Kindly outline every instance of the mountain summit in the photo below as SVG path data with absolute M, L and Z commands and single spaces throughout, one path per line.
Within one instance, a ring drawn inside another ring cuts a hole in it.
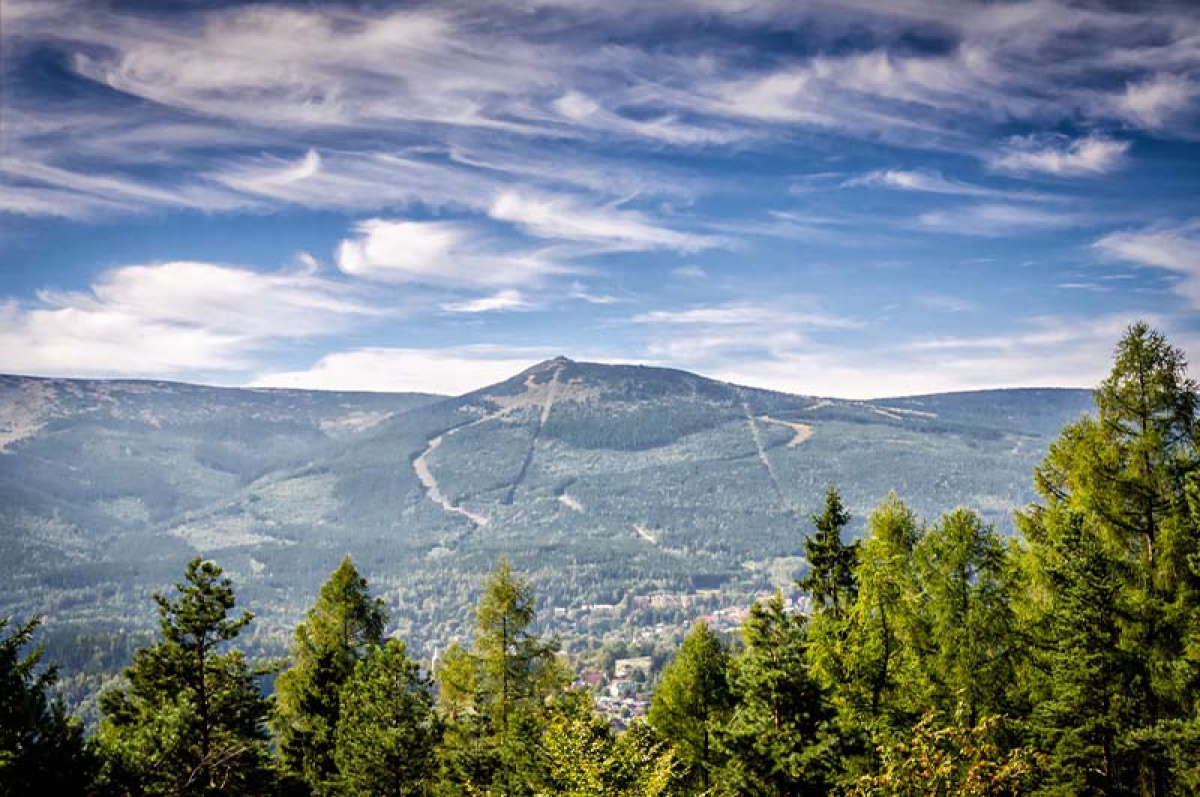
M 227 566 L 260 614 L 285 623 L 307 604 L 324 574 L 349 550 L 366 573 L 382 577 L 396 616 L 416 645 L 449 639 L 463 627 L 472 579 L 503 553 L 536 578 L 549 603 L 607 604 L 654 592 L 686 593 L 700 581 L 745 597 L 787 581 L 798 569 L 805 518 L 817 508 L 827 484 L 838 483 L 860 529 L 864 513 L 892 488 L 925 515 L 964 501 L 1007 528 L 1010 509 L 1029 500 L 1029 474 L 1058 428 L 1090 406 L 1089 391 L 997 391 L 864 402 L 797 396 L 724 383 L 683 371 L 635 365 L 605 365 L 555 357 L 495 385 L 453 398 L 284 391 L 221 390 L 164 383 L 115 383 L 9 377 L 0 381 L 0 506 L 0 602 L 23 615 L 54 613 L 66 600 L 81 608 L 72 617 L 94 629 L 139 615 L 143 595 L 168 583 L 197 551 Z

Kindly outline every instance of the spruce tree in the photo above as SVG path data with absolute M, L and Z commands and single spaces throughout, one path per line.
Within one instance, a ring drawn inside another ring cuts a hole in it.
M 37 793 L 71 796 L 84 794 L 93 774 L 93 762 L 84 745 L 82 724 L 68 715 L 61 697 L 52 694 L 57 677 L 55 666 L 41 667 L 42 648 L 35 648 L 27 653 L 22 652 L 31 642 L 39 621 L 31 620 L 6 631 L 11 624 L 11 617 L 0 617 L 0 797 L 20 797 Z
M 718 779 L 723 794 L 774 797 L 828 794 L 836 765 L 837 751 L 831 722 L 834 712 L 823 690 L 811 676 L 806 656 L 804 618 L 786 611 L 781 594 L 777 594 L 764 604 L 756 601 L 742 628 L 744 647 L 732 660 L 730 671 L 735 705 L 731 718 L 718 738 L 726 761 Z
M 334 752 L 340 708 L 340 693 L 359 660 L 381 642 L 387 618 L 382 601 L 371 597 L 366 580 L 359 573 L 347 555 L 322 587 L 316 601 L 295 631 L 291 654 L 292 664 L 276 681 L 276 708 L 272 723 L 276 731 L 280 758 L 284 770 L 293 781 L 303 784 L 316 795 L 330 794 L 338 782 Z
M 420 673 L 420 667 L 407 656 L 404 643 L 391 639 L 383 647 L 374 649 L 356 664 L 354 673 L 342 689 L 340 697 L 340 717 L 336 733 L 335 760 L 339 774 L 337 793 L 349 797 L 413 797 L 432 794 L 437 774 L 436 749 L 440 735 L 440 724 L 433 709 L 432 683 Z
M 726 721 L 733 706 L 733 697 L 728 680 L 729 656 L 725 646 L 704 622 L 700 620 L 684 640 L 675 658 L 667 667 L 654 694 L 648 717 L 650 724 L 675 747 L 689 784 L 703 791 L 709 788 L 713 775 L 724 763 L 714 740 Z
M 256 683 L 265 672 L 249 668 L 241 651 L 228 648 L 252 619 L 250 612 L 230 618 L 236 600 L 230 583 L 217 565 L 197 558 L 187 564 L 185 581 L 176 585 L 176 597 L 154 595 L 160 614 L 161 642 L 136 652 L 133 663 L 124 673 L 127 684 L 101 695 L 102 718 L 97 741 L 104 758 L 103 783 L 109 792 L 119 794 L 224 795 L 261 794 L 272 786 L 273 771 L 270 765 L 265 721 L 269 705 Z
M 859 543 L 843 544 L 842 533 L 850 519 L 850 514 L 845 510 L 836 487 L 830 486 L 827 490 L 823 512 L 810 518 L 816 530 L 815 535 L 805 538 L 804 545 L 810 570 L 807 576 L 798 583 L 799 587 L 810 594 L 814 612 L 828 611 L 837 619 L 853 601 L 857 591 L 854 569 L 857 562 Z

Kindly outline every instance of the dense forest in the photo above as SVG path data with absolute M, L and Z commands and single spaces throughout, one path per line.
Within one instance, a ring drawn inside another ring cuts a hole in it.
M 174 593 L 155 596 L 161 632 L 134 655 L 121 684 L 101 695 L 101 722 L 89 736 L 55 696 L 56 670 L 41 661 L 34 621 L 0 623 L 0 795 L 561 795 L 600 797 L 671 795 L 1183 795 L 1200 793 L 1200 431 L 1196 392 L 1181 351 L 1142 323 L 1120 340 L 1111 374 L 1095 391 L 1096 412 L 1066 427 L 1033 477 L 1040 500 L 1017 513 L 1018 539 L 1008 539 L 971 510 L 955 509 L 926 525 L 894 494 L 874 509 L 861 541 L 847 541 L 850 517 L 834 487 L 803 541 L 808 567 L 798 586 L 812 599 L 808 614 L 790 611 L 781 596 L 756 604 L 733 641 L 697 623 L 660 677 L 647 718 L 617 733 L 595 710 L 552 640 L 536 633 L 535 585 L 501 560 L 476 607 L 473 643 L 448 647 L 424 667 L 388 632 L 388 610 L 348 558 L 333 572 L 295 633 L 285 661 L 250 661 L 237 644 L 253 617 L 237 610 L 232 583 L 212 561 L 193 560 Z

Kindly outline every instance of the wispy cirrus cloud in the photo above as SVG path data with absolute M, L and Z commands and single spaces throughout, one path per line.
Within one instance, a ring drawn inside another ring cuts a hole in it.
M 984 203 L 954 208 L 928 211 L 918 215 L 917 221 L 919 226 L 939 233 L 991 237 L 1050 232 L 1088 224 L 1089 220 L 1076 213 L 1046 209 L 1036 206 L 1005 203 Z
M 1099 175 L 1111 172 L 1122 166 L 1129 147 L 1129 141 L 1119 141 L 1097 135 L 1091 135 L 1075 139 L 1058 136 L 1027 136 L 1010 139 L 1006 150 L 992 160 L 992 165 L 998 169 L 1016 172 L 1038 172 L 1056 175 L 1073 176 Z
M 1187 223 L 1175 226 L 1162 226 L 1114 232 L 1102 237 L 1095 242 L 1094 246 L 1107 256 L 1134 263 L 1144 267 L 1162 269 L 1172 273 L 1177 278 L 1176 291 L 1194 308 L 1200 309 L 1200 220 L 1194 220 Z
M 606 249 L 639 251 L 662 249 L 690 252 L 719 245 L 717 238 L 677 231 L 651 221 L 641 213 L 621 209 L 588 207 L 569 197 L 508 191 L 503 191 L 496 196 L 487 213 L 494 219 L 510 223 L 531 235 L 541 238 L 566 240 L 596 245 Z

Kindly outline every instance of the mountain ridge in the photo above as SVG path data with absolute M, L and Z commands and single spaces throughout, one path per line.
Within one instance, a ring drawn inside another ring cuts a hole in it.
M 277 653 L 328 571 L 349 551 L 392 608 L 397 631 L 425 650 L 465 634 L 479 578 L 503 554 L 535 579 L 549 619 L 568 644 L 656 621 L 658 614 L 606 615 L 583 607 L 643 605 L 652 594 L 688 595 L 702 582 L 709 597 L 679 598 L 692 607 L 743 603 L 756 593 L 789 584 L 804 568 L 802 539 L 808 514 L 817 510 L 826 485 L 839 484 L 858 534 L 870 509 L 893 488 L 924 518 L 963 503 L 1010 530 L 1012 509 L 1031 499 L 1031 473 L 1060 427 L 1090 408 L 1091 391 L 1041 388 L 971 391 L 867 401 L 804 396 L 722 382 L 688 372 L 641 365 L 590 363 L 556 357 L 462 396 L 225 388 L 146 380 L 73 380 L 0 376 L 0 435 L 10 437 L 0 457 L 0 613 L 45 616 L 52 640 L 82 633 L 138 634 L 147 627 L 149 594 L 171 584 L 185 561 L 197 554 L 216 559 L 232 574 L 247 605 L 259 614 L 257 645 Z M 21 415 L 32 405 L 42 416 Z

